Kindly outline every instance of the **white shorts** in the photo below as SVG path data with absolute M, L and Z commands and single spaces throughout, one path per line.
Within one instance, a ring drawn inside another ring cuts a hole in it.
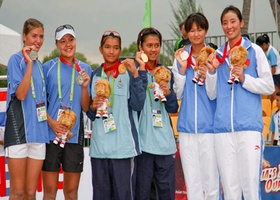
M 45 143 L 24 143 L 26 144 L 14 145 L 10 146 L 5 149 L 5 156 L 11 158 L 30 158 L 39 160 L 43 160 L 45 159 L 46 151 L 46 147 Z

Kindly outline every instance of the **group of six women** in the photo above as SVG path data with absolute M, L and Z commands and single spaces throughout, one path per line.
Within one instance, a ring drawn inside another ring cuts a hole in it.
M 175 113 L 178 109 L 178 98 L 182 101 L 179 113 L 177 128 L 179 135 L 180 152 L 187 189 L 188 200 L 219 199 L 222 190 L 225 199 L 259 199 L 259 180 L 263 145 L 262 134 L 261 99 L 260 94 L 271 94 L 274 89 L 271 73 L 265 55 L 259 47 L 241 36 L 241 29 L 244 23 L 239 9 L 233 6 L 226 7 L 221 16 L 222 29 L 229 40 L 208 58 L 205 66 L 199 66 L 197 55 L 205 45 L 204 40 L 209 26 L 204 14 L 194 13 L 188 16 L 185 23 L 185 28 L 191 44 L 176 51 L 174 63 L 171 73 L 171 79 L 168 83 L 161 81 L 159 85 L 166 97 L 166 102 L 153 100 L 154 89 L 150 87 L 155 81 L 154 73 L 156 68 L 162 65 L 158 63 L 162 40 L 161 32 L 154 28 L 145 28 L 140 31 L 137 38 L 138 51 L 134 59 L 119 60 L 121 49 L 121 36 L 117 31 L 109 30 L 102 34 L 99 50 L 105 61 L 93 72 L 89 65 L 78 60 L 74 56 L 76 48 L 76 38 L 74 28 L 68 24 L 59 26 L 55 32 L 55 40 L 60 56 L 43 64 L 31 55 L 34 50 L 38 52 L 44 40 L 43 23 L 31 18 L 25 22 L 23 32 L 23 50 L 11 56 L 8 66 L 8 91 L 5 139 L 5 149 L 10 175 L 10 199 L 35 199 L 36 188 L 39 175 L 42 169 L 43 177 L 44 199 L 56 199 L 60 166 L 64 172 L 64 183 L 63 190 L 65 199 L 77 199 L 80 176 L 83 169 L 83 111 L 93 122 L 90 150 L 92 173 L 93 199 L 150 199 L 151 181 L 155 183 L 158 199 L 175 199 L 175 162 L 174 155 L 177 150 L 170 120 L 168 113 Z M 240 76 L 240 83 L 230 85 L 226 82 L 229 77 L 228 65 L 230 64 L 228 57 L 231 47 L 241 45 L 247 49 L 250 65 L 245 70 L 240 66 L 235 66 L 232 72 Z M 66 143 L 64 149 L 53 142 L 54 138 L 66 132 L 67 128 L 58 122 L 59 112 L 67 109 L 74 111 L 77 116 L 76 123 L 72 129 L 73 135 Z M 95 93 L 94 86 L 101 78 L 109 81 L 111 91 L 109 99 L 112 105 L 108 108 L 108 118 L 96 117 L 96 109 L 106 100 Z M 200 86 L 191 81 L 197 72 L 193 69 L 197 65 L 202 75 L 206 77 L 205 85 Z M 118 68 L 122 64 L 127 68 L 126 73 L 119 73 Z M 186 51 L 188 58 L 180 56 Z M 159 123 L 153 123 L 155 115 Z M 104 123 L 111 128 L 104 128 Z M 145 61 L 143 54 L 149 58 Z M 83 81 L 76 82 L 77 77 Z

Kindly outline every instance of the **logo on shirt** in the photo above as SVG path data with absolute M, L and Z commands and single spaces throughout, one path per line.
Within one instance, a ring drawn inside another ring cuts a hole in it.
M 124 87 L 124 85 L 122 79 L 121 78 L 118 80 L 117 87 L 120 89 Z

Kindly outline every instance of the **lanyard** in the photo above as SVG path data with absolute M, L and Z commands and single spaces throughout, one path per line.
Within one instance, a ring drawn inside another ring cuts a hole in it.
M 152 103 L 151 90 L 149 86 L 147 86 L 147 90 L 150 103 L 151 109 L 152 107 Z M 151 77 L 153 83 L 153 76 L 151 73 Z M 161 100 L 160 102 L 160 106 L 162 104 Z
M 111 107 L 113 107 L 114 101 L 114 85 L 115 79 L 116 78 L 112 77 L 112 88 L 110 85 L 111 90 L 110 99 Z M 104 79 L 104 68 L 102 68 L 101 78 Z
M 151 90 L 149 86 L 147 86 L 147 90 L 150 103 L 151 109 L 152 107 L 152 103 Z M 161 103 L 161 102 L 160 101 L 160 103 Z
M 223 63 L 228 55 L 229 55 L 232 48 L 236 46 L 239 46 L 240 45 L 242 41 L 242 37 L 237 41 L 238 42 L 234 44 L 230 49 L 231 50 L 227 50 L 228 46 L 228 41 L 226 42 L 225 47 L 223 53 L 223 57 L 220 59 L 217 55 L 216 57 L 220 63 Z
M 58 77 L 57 75 L 58 83 L 58 94 L 60 101 L 60 105 L 62 101 L 61 83 L 61 79 L 60 66 L 60 59 L 58 59 Z M 70 105 L 71 105 L 73 100 L 74 86 L 75 69 L 73 66 L 72 68 L 72 72 L 71 85 L 70 96 L 69 94 L 70 98 L 69 96 L 70 101 Z
M 45 82 L 43 73 L 41 67 L 40 69 L 40 64 L 39 66 L 37 59 L 36 62 L 38 69 L 39 70 L 42 81 L 42 96 L 44 99 L 45 86 Z M 33 77 L 31 75 L 30 86 L 31 84 L 32 97 L 34 98 L 35 102 L 37 102 L 36 99 L 36 94 L 35 90 Z
M 74 65 L 75 66 L 77 71 L 80 72 L 81 70 L 81 69 L 76 59 L 74 57 L 73 61 Z M 62 57 L 61 58 L 61 55 L 59 59 L 62 60 L 60 61 L 66 64 L 72 68 L 73 68 L 73 67 L 72 63 L 70 63 Z

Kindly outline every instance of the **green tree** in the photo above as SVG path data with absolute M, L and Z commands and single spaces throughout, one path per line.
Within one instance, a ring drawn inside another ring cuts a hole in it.
M 93 70 L 94 70 L 99 67 L 99 64 L 97 63 L 93 63 L 95 64 L 91 64 L 92 71 Z
M 203 14 L 203 10 L 200 4 L 199 4 L 197 8 L 196 4 L 196 0 L 178 0 L 178 3 L 176 7 L 172 4 L 170 3 L 175 21 L 176 22 L 170 22 L 172 23 L 168 26 L 171 28 L 173 37 L 175 38 L 179 38 L 181 35 L 179 27 L 179 24 L 186 20 L 187 16 L 195 12 L 202 12 Z M 172 2 L 174 2 L 173 0 Z
M 132 42 L 129 46 L 127 49 L 127 47 L 123 48 L 121 53 L 120 56 L 123 57 L 133 57 L 135 56 L 137 51 L 138 51 L 137 44 L 136 42 Z
M 50 60 L 59 56 L 60 54 L 58 50 L 59 49 L 54 49 L 50 54 L 49 56 L 45 56 L 43 59 L 42 63 L 44 63 Z
M 45 56 L 43 59 L 43 63 L 44 63 L 52 59 L 60 56 L 60 53 L 57 48 L 55 49 L 51 52 L 49 56 Z M 86 63 L 90 63 L 87 60 L 87 59 L 84 54 L 77 52 L 75 54 L 75 58 L 76 58 L 81 61 Z
M 0 76 L 5 75 L 7 75 L 7 67 L 1 64 L 0 65 Z M 7 80 L 0 80 L 0 88 L 6 88 L 7 86 Z
M 199 12 L 203 13 L 203 10 L 200 4 L 199 4 L 197 8 L 196 4 L 196 0 L 178 0 L 176 6 L 170 3 L 173 14 L 175 20 L 170 22 L 172 23 L 169 26 L 172 32 L 170 33 L 174 38 L 178 38 L 182 35 L 179 28 L 179 24 L 186 20 L 187 16 L 195 12 Z M 170 60 L 173 61 L 174 53 L 174 47 L 176 40 L 177 39 L 173 40 L 164 40 L 162 50 L 165 57 L 169 59 L 166 60 Z M 168 66 L 167 64 L 164 65 Z M 173 0 L 172 3 L 174 2 Z
M 93 70 L 97 68 L 100 65 L 96 63 L 92 64 L 89 62 L 84 54 L 79 52 L 76 52 L 75 54 L 75 58 L 76 58 L 81 61 L 89 64 Z M 55 48 L 50 54 L 50 55 L 44 57 L 43 59 L 43 63 L 44 63 L 52 59 L 60 56 L 60 54 L 57 48 Z

